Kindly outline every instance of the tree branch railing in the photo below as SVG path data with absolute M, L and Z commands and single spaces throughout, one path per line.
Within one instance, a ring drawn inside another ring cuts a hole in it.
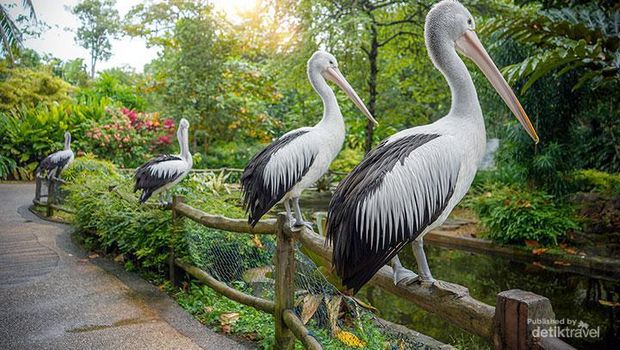
M 532 333 L 535 324 L 544 324 L 534 320 L 544 320 L 548 323 L 555 318 L 550 302 L 547 298 L 528 292 L 517 290 L 510 290 L 499 293 L 496 307 L 486 304 L 471 297 L 467 288 L 459 285 L 438 280 L 430 287 L 414 284 L 406 286 L 394 285 L 392 267 L 384 266 L 373 278 L 370 283 L 390 293 L 407 300 L 470 333 L 485 338 L 494 344 L 497 349 L 574 349 L 571 346 L 556 338 L 535 338 Z M 176 213 L 208 227 L 239 233 L 262 234 L 274 234 L 278 237 L 274 272 L 276 295 L 274 302 L 248 295 L 229 287 L 198 268 L 189 265 L 177 259 L 174 262 L 185 271 L 229 298 L 273 314 L 276 322 L 276 343 L 279 349 L 292 349 L 294 335 L 307 349 L 321 349 L 322 347 L 308 331 L 292 309 L 294 302 L 294 292 L 293 277 L 295 266 L 293 241 L 300 242 L 303 249 L 307 249 L 316 255 L 313 260 L 318 265 L 331 266 L 331 247 L 326 245 L 324 238 L 308 228 L 292 229 L 287 223 L 286 216 L 281 213 L 276 220 L 263 220 L 253 229 L 243 220 L 208 214 L 175 199 L 172 210 Z

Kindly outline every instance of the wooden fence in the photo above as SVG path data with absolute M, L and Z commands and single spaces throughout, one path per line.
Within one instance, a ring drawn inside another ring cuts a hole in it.
M 285 214 L 279 213 L 276 219 L 263 220 L 253 228 L 244 220 L 209 214 L 185 204 L 182 197 L 175 196 L 172 205 L 166 208 L 173 211 L 173 234 L 180 232 L 180 220 L 186 218 L 211 228 L 242 234 L 263 234 L 276 235 L 275 272 L 275 297 L 273 301 L 246 294 L 237 290 L 218 280 L 210 274 L 175 257 L 174 247 L 170 247 L 169 262 L 170 280 L 177 285 L 182 271 L 230 299 L 273 315 L 275 323 L 275 339 L 277 348 L 288 350 L 293 348 L 296 338 L 308 349 L 323 349 L 317 340 L 313 337 L 293 310 L 294 305 L 295 241 L 300 242 L 303 248 L 311 252 L 317 265 L 331 266 L 331 249 L 325 242 L 324 238 L 308 228 L 291 229 Z M 529 292 L 518 290 L 505 291 L 498 294 L 495 306 L 486 304 L 471 297 L 466 287 L 438 280 L 430 287 L 414 284 L 406 286 L 394 286 L 392 267 L 384 266 L 369 283 L 406 300 L 468 332 L 486 339 L 493 343 L 496 349 L 575 349 L 557 338 L 535 338 L 532 332 L 534 328 L 555 319 L 549 299 Z M 47 202 L 42 202 L 38 183 L 35 204 L 48 206 L 47 215 L 52 215 L 54 209 L 72 212 L 54 202 L 54 187 L 62 180 L 52 179 Z

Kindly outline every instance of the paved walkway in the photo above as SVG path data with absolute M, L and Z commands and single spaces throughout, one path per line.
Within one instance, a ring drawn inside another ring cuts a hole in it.
M 128 273 L 107 258 L 87 259 L 87 253 L 71 243 L 69 226 L 42 221 L 27 210 L 34 193 L 34 186 L 30 184 L 0 184 L 0 349 L 216 349 L 220 350 L 237 349 L 247 349 L 247 345 L 216 333 L 203 326 L 182 309 L 169 297 L 134 274 Z

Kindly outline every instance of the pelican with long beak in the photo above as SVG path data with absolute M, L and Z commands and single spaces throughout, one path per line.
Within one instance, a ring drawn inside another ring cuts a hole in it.
M 524 110 L 477 37 L 473 18 L 468 10 L 456 0 L 445 0 L 436 4 L 427 15 L 425 26 L 426 45 L 431 59 L 447 80 L 452 94 L 451 108 L 448 114 L 434 123 L 401 131 L 383 141 L 363 159 L 361 163 L 339 184 L 329 206 L 327 238 L 333 245 L 333 264 L 344 285 L 356 292 L 385 264 L 392 262 L 395 284 L 421 281 L 425 286 L 434 283 L 423 248 L 423 238 L 426 233 L 442 224 L 469 189 L 485 150 L 486 140 L 485 124 L 475 87 L 467 69 L 457 52 L 474 61 L 534 141 L 538 142 L 539 138 Z M 418 267 L 418 274 L 404 268 L 399 261 L 397 253 L 411 243 Z
M 74 160 L 74 153 L 71 148 L 71 135 L 69 131 L 64 132 L 64 149 L 51 154 L 41 161 L 35 172 L 37 177 L 42 177 L 44 173 L 48 180 L 54 177 L 58 178 L 63 170 L 67 168 Z
M 338 62 L 334 56 L 326 52 L 318 51 L 312 55 L 307 66 L 307 73 L 311 84 L 322 100 L 324 108 L 323 116 L 320 122 L 312 127 L 304 127 L 286 133 L 253 157 L 244 170 L 241 179 L 244 207 L 248 213 L 248 222 L 253 226 L 278 202 L 283 201 L 290 222 L 295 226 L 312 226 L 303 220 L 299 203 L 302 191 L 310 186 L 326 173 L 331 163 L 342 148 L 345 137 L 345 127 L 344 120 L 334 93 L 325 81 L 329 80 L 340 87 L 369 120 L 376 122 L 359 97 L 338 69 Z M 295 218 L 291 213 L 291 206 L 295 207 Z

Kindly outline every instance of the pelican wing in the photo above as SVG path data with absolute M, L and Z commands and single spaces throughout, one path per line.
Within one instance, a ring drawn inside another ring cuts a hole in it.
M 244 208 L 249 213 L 248 222 L 253 225 L 291 190 L 295 184 L 299 182 L 313 163 L 318 151 L 316 145 L 306 138 L 309 128 L 305 129 L 299 129 L 284 135 L 278 139 L 252 158 L 244 170 L 241 179 L 242 188 L 244 196 Z
M 156 190 L 178 179 L 187 172 L 187 163 L 181 157 L 174 155 L 161 155 L 152 159 L 138 168 L 134 176 L 135 181 L 134 192 L 141 189 L 143 192 L 140 198 L 140 202 L 145 202 Z
M 333 243 L 333 263 L 344 284 L 356 292 L 384 265 L 392 259 L 403 246 L 417 238 L 423 231 L 439 217 L 446 207 L 455 187 L 460 166 L 459 158 L 449 147 L 450 136 L 443 136 L 436 134 L 415 134 L 386 140 L 370 153 L 363 160 L 338 186 L 329 206 L 327 238 Z
M 66 166 L 72 161 L 74 156 L 72 150 L 61 150 L 63 151 L 58 151 L 51 154 L 41 161 L 36 171 L 37 174 L 41 172 L 45 171 L 49 172 L 56 169 L 56 176 L 58 176 L 61 170 Z

